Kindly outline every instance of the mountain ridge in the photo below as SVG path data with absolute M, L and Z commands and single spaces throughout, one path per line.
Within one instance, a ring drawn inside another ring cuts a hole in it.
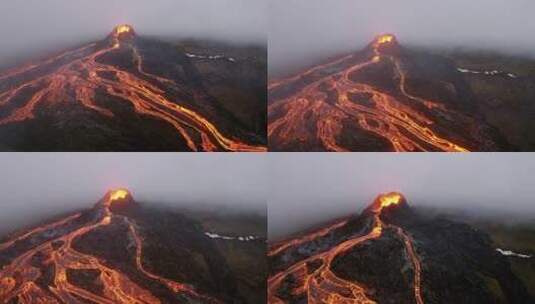
M 493 248 L 489 236 L 466 225 L 447 220 L 428 219 L 414 212 L 402 195 L 394 192 L 381 195 L 359 214 L 354 215 L 323 229 L 270 245 L 269 253 L 270 275 L 268 282 L 268 303 L 352 303 L 449 303 L 453 302 L 472 303 L 499 303 L 504 299 L 513 303 L 531 303 L 531 299 L 524 285 L 513 273 L 507 259 Z
M 222 251 L 224 244 L 241 241 L 237 240 L 221 241 L 207 237 L 201 224 L 195 220 L 167 209 L 153 209 L 138 203 L 128 189 L 115 189 L 108 192 L 91 208 L 10 236 L 0 246 L 0 302 L 34 303 L 42 300 L 48 303 L 76 303 L 88 300 L 97 303 L 212 303 L 252 303 L 252 296 L 244 290 L 235 265 L 231 267 L 228 254 Z M 257 250 L 244 251 L 244 247 L 234 245 L 236 253 L 246 257 Z M 262 239 L 251 239 L 244 246 L 261 247 Z M 256 288 L 251 281 L 251 289 Z
M 270 149 L 278 151 L 509 151 L 518 149 L 513 143 L 515 134 L 505 132 L 503 124 L 489 123 L 490 116 L 481 105 L 484 92 L 472 84 L 457 62 L 446 57 L 430 53 L 415 52 L 399 43 L 393 34 L 385 34 L 378 36 L 364 48 L 309 68 L 292 76 L 270 81 L 268 110 Z M 506 73 L 488 73 L 488 77 L 516 86 L 521 90 L 522 82 Z
M 257 127 L 263 116 L 260 110 L 263 98 L 255 87 L 255 82 L 261 82 L 262 75 L 254 76 L 261 68 L 248 58 L 224 62 L 217 58 L 192 58 L 173 44 L 137 36 L 132 26 L 122 25 L 116 28 L 103 40 L 80 47 L 28 65 L 12 69 L 0 74 L 0 134 L 5 134 L 3 145 L 25 150 L 29 148 L 45 150 L 104 150 L 121 151 L 125 150 L 218 151 L 265 151 L 265 142 L 262 129 Z M 242 83 L 236 80 L 244 77 L 251 79 Z M 160 141 L 155 141 L 154 135 L 160 136 Z M 229 75 L 226 70 L 234 71 L 234 75 Z M 242 111 L 236 111 L 240 104 Z

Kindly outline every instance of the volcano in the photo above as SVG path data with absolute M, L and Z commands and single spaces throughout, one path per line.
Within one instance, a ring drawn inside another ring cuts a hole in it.
M 393 34 L 384 34 L 378 36 L 364 49 L 315 66 L 287 78 L 271 80 L 269 84 L 268 125 L 269 150 L 280 151 L 449 151 L 453 152 L 474 151 L 531 151 L 535 150 L 534 137 L 524 131 L 532 129 L 533 115 L 535 108 L 530 101 L 535 93 L 535 76 L 532 72 L 535 64 L 532 60 L 515 58 L 495 54 L 450 52 L 403 46 Z
M 261 266 L 265 256 L 265 238 L 249 236 L 246 240 L 242 238 L 221 240 L 208 237 L 203 223 L 197 219 L 167 208 L 157 208 L 135 201 L 131 192 L 126 189 L 117 189 L 108 192 L 93 208 L 60 218 L 6 237 L 0 244 L 0 303 L 258 303 L 258 297 L 265 299 L 265 277 Z M 225 246 L 231 246 L 234 257 L 226 252 Z M 234 227 L 240 223 L 241 219 L 231 219 Z M 254 260 L 254 266 L 247 264 L 249 260 Z M 237 263 L 235 256 L 242 258 Z
M 132 26 L 127 24 L 118 26 L 104 39 L 5 71 L 0 73 L 0 149 L 13 151 L 266 151 L 266 90 L 266 51 L 259 47 L 245 47 L 207 41 L 184 40 L 176 42 L 139 36 Z
M 513 272 L 508 258 L 495 249 L 488 235 L 465 224 L 445 219 L 431 219 L 414 210 L 401 193 L 393 192 L 379 195 L 376 200 L 359 214 L 338 220 L 326 226 L 289 239 L 271 244 L 268 253 L 270 272 L 268 282 L 268 303 L 443 303 L 534 303 L 524 284 Z

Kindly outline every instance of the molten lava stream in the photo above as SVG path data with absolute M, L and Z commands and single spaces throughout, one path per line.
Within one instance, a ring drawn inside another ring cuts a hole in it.
M 428 109 L 445 113 L 450 111 L 439 103 L 411 95 L 406 90 L 406 74 L 401 67 L 399 60 L 392 56 L 383 54 L 381 50 L 384 46 L 396 40 L 392 35 L 385 35 L 377 38 L 372 45 L 373 55 L 369 60 L 355 64 L 339 72 L 325 76 L 305 85 L 302 89 L 290 96 L 273 102 L 268 106 L 268 115 L 278 117 L 269 121 L 268 134 L 270 141 L 283 143 L 320 140 L 326 150 L 342 152 L 352 150 L 340 145 L 336 140 L 344 130 L 344 121 L 350 121 L 357 124 L 361 128 L 386 139 L 391 143 L 395 151 L 413 151 L 417 150 L 426 151 L 430 150 L 427 146 L 439 151 L 462 152 L 469 150 L 437 135 L 429 128 L 434 122 L 402 101 L 369 85 L 352 81 L 351 75 L 368 66 L 387 60 L 393 64 L 396 72 L 400 76 L 398 88 L 401 95 L 408 100 L 420 103 Z M 351 57 L 347 56 L 337 61 L 312 68 L 296 76 L 275 82 L 270 86 L 270 90 L 274 90 L 281 86 L 297 81 L 314 72 L 333 65 Z M 351 101 L 350 95 L 357 95 L 366 94 L 371 96 L 370 102 L 363 104 Z M 329 96 L 324 92 L 325 88 L 329 88 L 337 98 L 334 103 L 327 100 Z M 315 135 L 310 131 L 311 119 L 315 119 Z
M 3 243 L 0 243 L 0 251 L 4 250 L 13 245 L 15 242 L 24 240 L 25 239 L 32 235 L 45 231 L 49 229 L 53 229 L 56 227 L 66 224 L 66 223 L 74 220 L 79 217 L 80 217 L 81 213 L 77 213 L 72 215 L 58 221 L 45 225 L 35 228 L 19 236 L 14 237 L 11 239 Z
M 0 73 L 0 81 L 14 76 L 19 75 L 34 69 L 41 66 L 50 64 L 56 61 L 63 59 L 68 56 L 75 54 L 80 53 L 96 46 L 96 43 L 92 43 L 87 45 L 86 45 L 77 49 L 67 51 L 59 54 L 47 59 L 40 62 L 32 63 L 25 65 L 21 67 L 15 68 L 8 70 L 3 73 Z
M 368 234 L 347 240 L 325 251 L 312 255 L 307 258 L 296 263 L 268 278 L 268 303 L 286 303 L 278 296 L 278 291 L 286 278 L 292 276 L 299 285 L 290 292 L 293 296 L 306 295 L 307 303 L 318 304 L 338 303 L 357 304 L 371 304 L 376 302 L 368 298 L 365 287 L 353 282 L 347 281 L 336 276 L 331 270 L 332 261 L 338 256 L 367 241 L 381 237 L 384 229 L 393 228 L 403 241 L 407 254 L 411 260 L 414 272 L 414 278 L 413 287 L 416 304 L 424 304 L 421 294 L 421 268 L 418 256 L 416 254 L 412 240 L 402 228 L 384 223 L 381 219 L 381 214 L 384 208 L 401 203 L 402 197 L 399 193 L 388 193 L 378 197 L 372 206 L 373 218 L 373 225 Z M 290 240 L 282 251 L 279 243 L 270 253 L 276 251 L 273 255 L 280 253 L 284 250 L 312 241 L 327 234 L 331 231 L 344 225 L 334 225 L 320 232 L 316 232 L 299 239 Z M 313 261 L 321 261 L 321 266 L 309 274 L 307 264 Z
M 272 256 L 277 254 L 285 250 L 290 247 L 296 246 L 313 240 L 319 237 L 323 237 L 324 236 L 333 230 L 343 226 L 347 223 L 347 219 L 344 219 L 333 224 L 326 228 L 323 228 L 299 238 L 296 238 L 282 242 L 278 244 L 271 246 L 272 248 L 268 251 L 268 256 Z
M 162 120 L 173 126 L 181 137 L 185 140 L 190 149 L 196 151 L 200 149 L 207 151 L 221 150 L 236 151 L 262 152 L 268 149 L 263 146 L 254 146 L 229 138 L 221 133 L 216 126 L 199 114 L 168 99 L 165 95 L 165 91 L 157 86 L 163 84 L 178 88 L 177 84 L 172 80 L 150 74 L 142 69 L 143 61 L 139 51 L 134 44 L 122 43 L 122 35 L 134 35 L 131 27 L 125 25 L 117 27 L 112 37 L 113 41 L 112 46 L 91 53 L 61 66 L 54 71 L 0 93 L 0 110 L 5 107 L 12 107 L 13 100 L 20 96 L 23 90 L 32 89 L 36 90 L 23 106 L 14 110 L 5 117 L 0 117 L 0 126 L 34 118 L 34 110 L 37 105 L 51 106 L 58 102 L 66 102 L 70 100 L 70 90 L 74 90 L 78 102 L 87 108 L 108 117 L 115 117 L 111 110 L 98 106 L 94 100 L 97 90 L 101 90 L 132 104 L 136 112 Z M 144 77 L 149 78 L 152 82 L 143 79 L 131 73 L 113 66 L 98 62 L 97 57 L 121 48 L 127 48 L 132 51 L 137 67 L 137 72 Z M 16 74 L 20 74 L 44 64 L 50 63 L 71 53 L 67 53 L 51 59 L 10 72 L 0 77 L 6 78 Z M 193 140 L 191 132 L 198 133 L 202 143 L 198 144 Z M 116 75 L 115 79 L 102 78 L 101 74 Z M 82 52 L 94 44 L 72 52 Z
M 120 189 L 111 192 L 99 206 L 98 213 L 100 217 L 95 221 L 30 249 L 14 259 L 0 270 L 0 299 L 3 303 L 17 300 L 22 303 L 79 303 L 81 299 L 101 304 L 129 303 L 160 303 L 160 300 L 155 297 L 147 290 L 141 287 L 129 279 L 126 275 L 103 264 L 98 258 L 77 251 L 71 246 L 74 240 L 96 229 L 110 224 L 114 217 L 122 218 L 127 221 L 131 233 L 135 240 L 136 250 L 136 267 L 147 279 L 157 281 L 161 283 L 174 293 L 183 293 L 208 303 L 220 303 L 210 297 L 198 294 L 190 286 L 169 280 L 146 271 L 142 265 L 142 241 L 136 231 L 133 223 L 125 217 L 114 215 L 110 210 L 110 205 L 125 198 L 130 194 L 127 190 Z M 98 270 L 99 274 L 97 279 L 103 290 L 99 295 L 71 284 L 67 278 L 67 272 L 69 270 Z M 2 245 L 0 252 L 9 248 L 16 242 L 51 229 L 57 228 L 79 218 L 79 213 L 62 220 L 36 228 Z M 46 256 L 45 264 L 53 267 L 52 280 L 54 284 L 49 286 L 47 290 L 42 288 L 37 282 L 44 275 L 39 268 L 33 266 L 36 256 Z
M 321 69 L 336 65 L 337 64 L 342 62 L 354 56 L 352 55 L 347 55 L 320 65 L 312 67 L 300 73 L 293 76 L 289 77 L 283 79 L 270 81 L 268 85 L 268 90 L 273 89 L 280 86 L 292 81 L 298 80 L 299 78 L 303 78 Z
M 131 234 L 136 244 L 136 265 L 138 270 L 150 278 L 158 281 L 162 283 L 172 290 L 177 293 L 186 293 L 193 296 L 193 297 L 202 299 L 206 303 L 211 303 L 216 304 L 223 303 L 218 300 L 214 298 L 197 293 L 192 286 L 176 282 L 151 273 L 144 268 L 142 262 L 142 241 L 134 225 L 128 218 L 124 218 L 128 225 Z

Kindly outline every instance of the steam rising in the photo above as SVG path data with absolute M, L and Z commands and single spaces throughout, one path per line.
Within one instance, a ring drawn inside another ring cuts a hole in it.
M 275 76 L 288 73 L 341 53 L 354 51 L 363 47 L 379 33 L 394 33 L 402 45 L 414 44 L 430 47 L 461 47 L 477 49 L 488 49 L 518 54 L 527 54 L 535 57 L 535 39 L 531 38 L 535 30 L 535 19 L 531 17 L 535 8 L 535 2 L 527 0 L 509 1 L 498 0 L 478 1 L 464 1 L 460 0 L 442 1 L 409 0 L 405 1 L 366 1 L 344 0 L 333 1 L 311 0 L 271 0 L 269 4 L 269 49 L 270 75 Z

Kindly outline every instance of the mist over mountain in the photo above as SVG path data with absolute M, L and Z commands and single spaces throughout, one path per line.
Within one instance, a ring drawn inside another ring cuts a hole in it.
M 515 55 L 526 55 L 534 58 L 535 40 L 525 38 L 530 37 L 535 29 L 535 20 L 530 16 L 535 7 L 535 2 L 522 0 L 514 1 L 503 1 L 497 0 L 468 2 L 457 0 L 445 2 L 434 2 L 418 0 L 412 0 L 400 2 L 340 1 L 287 1 L 275 0 L 269 2 L 269 16 L 277 22 L 269 22 L 269 46 L 270 76 L 275 77 L 287 74 L 334 56 L 363 48 L 374 36 L 383 33 L 392 33 L 408 45 L 416 45 L 428 47 L 480 49 L 493 50 Z
M 265 172 L 266 161 L 261 155 L 251 154 L 206 154 L 202 155 L 167 153 L 150 154 L 140 153 L 133 154 L 123 153 L 104 154 L 94 153 L 62 153 L 46 154 L 2 153 L 0 157 L 0 200 L 0 232 L 4 233 L 16 229 L 31 225 L 54 216 L 61 215 L 92 205 L 96 198 L 110 189 L 125 187 L 129 189 L 139 202 L 177 209 L 182 207 L 223 209 L 229 211 L 265 214 L 265 203 L 267 178 Z
M 0 67 L 11 66 L 15 61 L 19 61 L 27 57 L 42 56 L 43 51 L 52 52 L 98 39 L 116 25 L 125 23 L 134 25 L 139 34 L 152 36 L 191 37 L 228 41 L 238 43 L 258 43 L 264 45 L 266 38 L 265 29 L 267 22 L 265 4 L 264 0 L 245 1 L 241 0 L 235 1 L 223 0 L 183 1 L 159 0 L 147 2 L 138 0 L 130 1 L 123 0 L 79 2 L 62 0 L 42 1 L 31 0 L 23 3 L 15 1 L 3 1 L 0 5 L 0 19 L 2 23 L 0 30 L 0 39 L 2 46 L 0 53 Z
M 0 149 L 7 151 L 163 151 L 265 151 L 265 90 L 267 62 L 264 46 L 232 46 L 225 43 L 192 39 L 181 40 L 177 44 L 139 35 L 132 25 L 123 24 L 115 27 L 106 38 L 53 56 L 3 71 L 0 77 L 0 117 Z
M 276 239 L 290 235 L 300 230 L 310 228 L 343 216 L 360 213 L 375 197 L 379 193 L 390 191 L 398 191 L 404 194 L 415 208 L 430 207 L 446 210 L 454 209 L 490 214 L 509 220 L 513 213 L 515 221 L 535 216 L 535 208 L 531 201 L 535 191 L 533 187 L 533 172 L 535 168 L 535 160 L 528 154 L 516 153 L 435 154 L 431 153 L 403 154 L 385 153 L 307 153 L 298 155 L 289 153 L 270 154 L 270 181 L 268 201 L 268 223 L 270 239 Z
M 401 192 L 381 193 L 361 214 L 354 212 L 327 225 L 323 225 L 278 242 L 270 243 L 268 254 L 270 275 L 268 279 L 268 302 L 273 303 L 388 303 L 512 303 L 533 303 L 533 282 L 529 275 L 532 262 L 532 254 L 520 255 L 511 250 L 505 251 L 496 233 L 490 235 L 467 224 L 443 218 L 430 218 L 415 211 Z M 516 245 L 514 250 L 526 250 L 531 253 L 532 249 Z
M 213 212 L 200 217 L 192 213 L 186 214 L 151 204 L 139 203 L 127 188 L 109 190 L 97 203 L 62 218 L 51 219 L 39 225 L 20 230 L 16 233 L 0 236 L 0 302 L 55 303 L 78 303 L 81 298 L 96 303 L 204 303 L 209 304 L 230 303 L 257 303 L 265 298 L 265 284 L 262 263 L 265 253 L 265 217 L 260 216 L 244 217 L 225 217 Z M 219 235 L 225 232 L 225 238 Z

